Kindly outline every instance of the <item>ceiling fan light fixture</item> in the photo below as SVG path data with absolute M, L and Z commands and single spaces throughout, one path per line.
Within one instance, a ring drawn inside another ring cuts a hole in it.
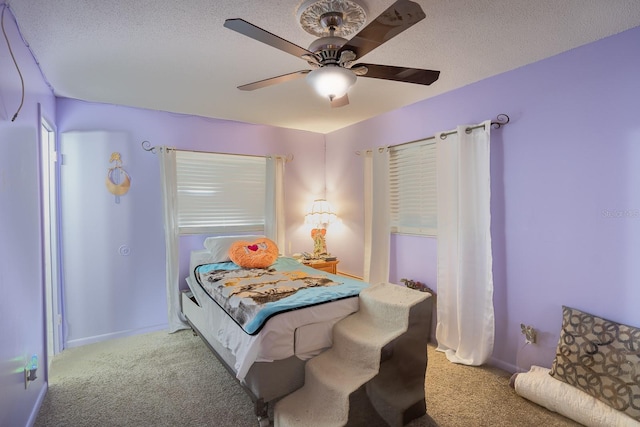
M 328 65 L 314 70 L 307 74 L 306 78 L 309 83 L 316 91 L 320 96 L 331 99 L 344 97 L 356 81 L 356 75 L 351 71 L 336 65 Z

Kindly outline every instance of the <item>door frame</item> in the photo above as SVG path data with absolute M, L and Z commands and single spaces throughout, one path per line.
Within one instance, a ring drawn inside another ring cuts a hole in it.
M 47 364 L 47 372 L 54 355 L 63 351 L 63 333 L 60 248 L 59 223 L 59 145 L 55 125 L 42 113 L 40 104 L 38 104 L 39 120 L 40 161 L 42 221 L 43 265 L 44 306 Z

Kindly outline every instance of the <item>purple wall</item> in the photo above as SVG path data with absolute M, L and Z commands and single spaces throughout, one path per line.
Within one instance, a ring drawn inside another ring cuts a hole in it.
M 29 425 L 45 392 L 46 369 L 41 369 L 40 378 L 25 391 L 20 370 L 32 353 L 46 361 L 43 312 L 42 253 L 38 192 L 37 172 L 6 175 L 18 158 L 33 172 L 39 120 L 36 104 L 41 103 L 45 115 L 57 124 L 59 133 L 74 131 L 125 132 L 131 145 L 127 159 L 135 190 L 135 203 L 125 220 L 135 225 L 128 242 L 143 251 L 151 271 L 147 275 L 137 272 L 125 281 L 98 281 L 91 286 L 104 286 L 116 301 L 136 286 L 150 290 L 148 304 L 140 303 L 134 320 L 106 331 L 97 329 L 90 316 L 66 321 L 89 323 L 77 340 L 131 333 L 153 327 L 164 314 L 164 256 L 158 159 L 140 148 L 141 141 L 187 149 L 253 154 L 294 154 L 294 161 L 286 165 L 286 253 L 308 250 L 311 245 L 303 220 L 304 210 L 313 199 L 326 196 L 336 206 L 341 222 L 331 227 L 327 240 L 330 251 L 341 257 L 340 269 L 353 274 L 362 274 L 362 161 L 355 150 L 400 143 L 429 136 L 462 123 L 476 123 L 506 112 L 513 123 L 492 133 L 492 220 L 496 321 L 495 363 L 508 369 L 525 368 L 532 363 L 549 365 L 557 339 L 561 320 L 560 306 L 564 304 L 640 327 L 640 287 L 640 241 L 640 173 L 636 164 L 640 154 L 640 120 L 638 113 L 640 58 L 634 54 L 640 44 L 640 27 L 600 41 L 326 135 L 64 99 L 55 101 L 8 14 L 4 23 L 25 80 L 26 102 L 16 122 L 9 122 L 20 100 L 20 82 L 10 61 L 0 62 L 0 143 L 23 141 L 12 157 L 0 156 L 0 222 L 3 227 L 0 242 L 0 319 L 0 425 Z M 393 236 L 391 281 L 405 277 L 420 280 L 435 288 L 436 240 L 416 237 Z M 120 258 L 106 247 L 108 242 L 97 240 L 87 254 L 105 270 L 118 266 Z M 526 347 L 518 327 L 521 321 L 539 330 L 539 344 Z M 106 175 L 105 162 L 91 160 L 97 175 Z M 116 320 L 123 308 L 116 305 L 110 315 Z M 10 230 L 21 230 L 20 238 L 7 238 Z M 7 58 L 6 44 L 0 44 L 0 56 Z M 182 247 L 189 246 L 198 239 L 183 239 Z M 32 280 L 24 280 L 25 270 L 33 273 Z M 182 275 L 186 274 L 184 253 Z M 74 191 L 72 185 L 60 191 Z
M 327 196 L 338 205 L 347 207 L 341 215 L 349 231 L 332 237 L 344 270 L 357 274 L 362 272 L 362 252 L 352 249 L 362 243 L 362 159 L 354 154 L 356 150 L 417 140 L 464 123 L 477 123 L 503 112 L 510 116 L 511 124 L 492 132 L 492 223 L 496 325 L 494 363 L 508 369 L 528 368 L 530 364 L 550 365 L 561 327 L 561 305 L 568 305 L 624 323 L 640 326 L 640 262 L 640 167 L 640 118 L 639 114 L 640 77 L 640 27 L 375 118 L 327 135 Z M 408 276 L 435 286 L 436 245 L 433 239 L 399 236 L 392 241 L 391 281 Z M 531 325 L 538 330 L 538 344 L 525 347 L 519 323 Z
M 19 76 L 12 62 L 5 41 L 0 44 L 0 104 L 0 191 L 0 426 L 23 426 L 34 422 L 41 401 L 45 394 L 47 373 L 44 319 L 44 293 L 42 259 L 39 168 L 39 144 L 38 135 L 40 119 L 38 111 L 38 102 L 48 120 L 55 120 L 54 97 L 44 83 L 36 64 L 22 41 L 10 11 L 5 11 L 4 24 L 11 46 L 24 78 L 26 92 L 23 107 L 15 121 L 11 121 L 21 101 L 21 84 Z M 23 368 L 34 353 L 39 360 L 38 378 L 25 390 Z
M 285 200 L 286 204 L 286 239 L 284 252 L 305 250 L 309 243 L 303 224 L 304 209 L 313 199 L 324 195 L 324 163 L 316 160 L 324 157 L 324 139 L 322 135 L 305 132 L 104 104 L 98 104 L 68 99 L 57 99 L 58 131 L 61 137 L 63 162 L 61 177 L 65 306 L 65 346 L 74 346 L 166 327 L 165 255 L 159 163 L 157 156 L 142 149 L 141 141 L 148 141 L 155 146 L 167 145 L 183 149 L 258 155 L 278 154 L 293 155 L 293 161 L 286 164 Z M 116 204 L 104 186 L 110 155 L 113 151 L 121 152 L 124 168 L 132 178 L 131 190 Z M 181 238 L 181 278 L 188 275 L 189 253 L 190 248 L 202 248 L 202 237 Z M 124 244 L 131 250 L 127 256 L 120 255 L 118 248 Z M 98 305 L 88 311 L 96 299 L 102 302 Z

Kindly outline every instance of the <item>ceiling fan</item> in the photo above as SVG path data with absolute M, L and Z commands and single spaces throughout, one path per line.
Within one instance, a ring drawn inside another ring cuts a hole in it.
M 425 85 L 430 85 L 438 79 L 440 71 L 354 62 L 426 17 L 419 4 L 408 0 L 398 0 L 349 40 L 341 37 L 349 31 L 354 32 L 365 20 L 364 10 L 355 2 L 348 0 L 319 0 L 302 9 L 300 15 L 301 24 L 305 30 L 320 37 L 310 45 L 309 49 L 305 49 L 239 18 L 226 20 L 224 26 L 239 33 L 305 60 L 311 68 L 282 75 L 239 86 L 241 90 L 253 90 L 297 79 L 306 76 L 307 80 L 320 95 L 329 99 L 332 107 L 340 107 L 349 104 L 347 92 L 356 81 L 357 76 L 397 81 Z

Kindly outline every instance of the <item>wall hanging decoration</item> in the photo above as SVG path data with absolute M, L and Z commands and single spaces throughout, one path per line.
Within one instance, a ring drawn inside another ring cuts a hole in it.
M 115 162 L 115 166 L 108 169 L 106 180 L 106 186 L 109 192 L 116 196 L 116 203 L 119 203 L 119 197 L 125 194 L 129 191 L 131 184 L 131 179 L 129 175 L 122 167 L 121 156 L 119 152 L 112 152 L 110 160 L 110 164 Z

